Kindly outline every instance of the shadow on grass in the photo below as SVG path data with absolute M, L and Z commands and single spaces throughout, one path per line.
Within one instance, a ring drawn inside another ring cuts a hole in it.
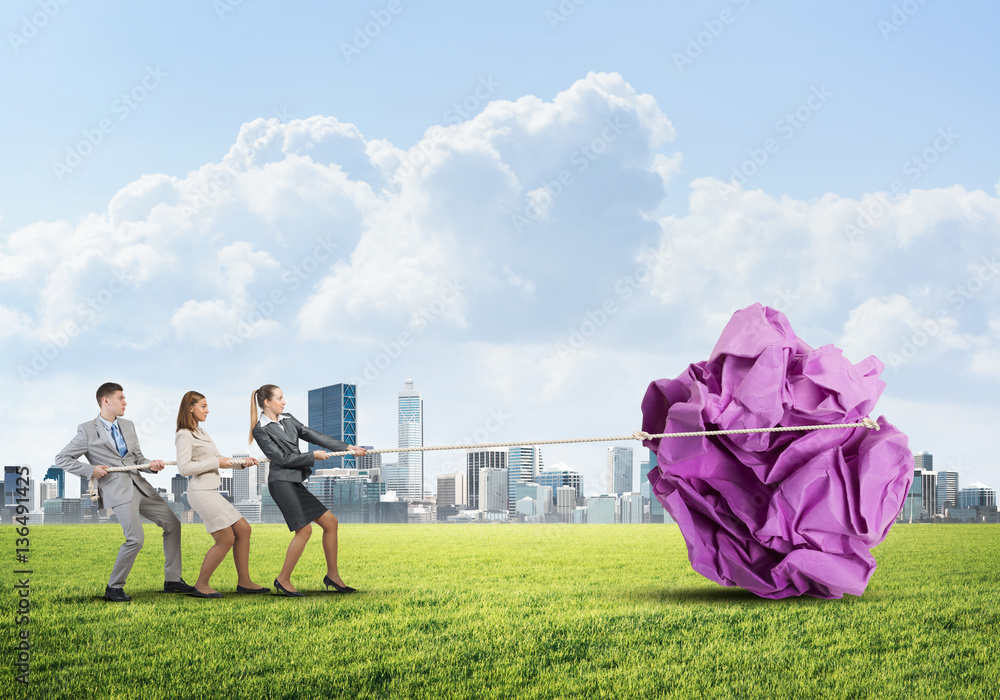
M 732 603 L 764 605 L 810 605 L 825 601 L 810 597 L 791 597 L 775 600 L 760 597 L 747 590 L 736 587 L 720 587 L 708 588 L 696 587 L 646 591 L 637 593 L 636 598 L 646 601 L 695 604 L 712 603 Z

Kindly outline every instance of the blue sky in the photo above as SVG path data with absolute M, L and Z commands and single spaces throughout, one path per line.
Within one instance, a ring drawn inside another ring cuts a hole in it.
M 997 128 L 997 7 L 985 2 L 764 3 L 747 0 L 694 4 L 559 2 L 454 3 L 413 0 L 277 5 L 252 0 L 130 4 L 39 0 L 8 2 L 0 14 L 0 91 L 0 343 L 5 361 L 0 383 L 18 410 L 4 425 L 4 462 L 45 466 L 95 408 L 92 391 L 106 379 L 124 383 L 147 455 L 171 459 L 175 402 L 191 387 L 208 395 L 212 414 L 206 426 L 226 452 L 243 448 L 249 390 L 267 381 L 283 385 L 291 412 L 305 419 L 308 388 L 360 378 L 360 440 L 379 446 L 395 445 L 395 395 L 409 376 L 425 394 L 427 443 L 454 443 L 476 435 L 505 440 L 622 434 L 640 427 L 639 403 L 648 383 L 706 358 L 730 313 L 757 301 L 782 308 L 802 338 L 814 346 L 835 342 L 855 362 L 872 353 L 887 363 L 879 411 L 960 478 L 1000 486 L 993 435 L 1000 378 L 1000 215 Z M 604 445 L 545 449 L 545 463 L 562 461 L 584 472 L 588 494 L 604 491 Z M 427 478 L 460 468 L 462 453 L 435 453 L 427 458 Z

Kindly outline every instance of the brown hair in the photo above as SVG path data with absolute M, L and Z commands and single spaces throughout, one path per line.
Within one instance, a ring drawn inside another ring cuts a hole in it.
M 120 384 L 108 382 L 101 385 L 97 390 L 96 397 L 99 407 L 102 407 L 102 399 L 118 391 L 123 391 L 123 388 Z
M 198 422 L 194 417 L 190 409 L 196 403 L 206 398 L 204 395 L 196 391 L 189 391 L 184 394 L 181 400 L 178 412 L 176 427 L 177 431 L 184 429 L 194 432 L 198 429 Z
M 257 409 L 264 410 L 264 400 L 271 400 L 275 392 L 279 387 L 272 384 L 264 384 L 259 389 L 252 391 L 251 397 L 250 416 L 251 414 L 250 430 L 248 440 L 248 444 L 253 443 L 253 429 L 256 425 L 258 421 L 258 416 Z

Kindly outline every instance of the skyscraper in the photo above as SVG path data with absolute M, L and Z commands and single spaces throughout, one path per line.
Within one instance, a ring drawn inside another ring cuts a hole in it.
M 933 471 L 933 458 L 932 454 L 926 451 L 922 451 L 914 454 L 914 469 L 922 469 L 928 471 Z
M 423 416 L 423 402 L 419 391 L 414 389 L 413 379 L 406 379 L 404 389 L 398 392 L 398 447 L 422 447 L 424 443 Z M 405 493 L 397 491 L 397 496 L 400 500 L 413 501 L 422 500 L 424 496 L 423 478 L 424 474 L 424 461 L 423 452 L 400 452 L 398 458 L 399 468 L 404 472 L 406 480 Z
M 480 494 L 481 510 L 508 512 L 508 474 L 506 468 L 487 468 L 482 469 L 480 473 Z
M 437 506 L 461 505 L 465 505 L 468 496 L 468 492 L 466 484 L 467 478 L 465 473 L 460 472 L 451 474 L 444 474 L 437 477 Z
M 574 486 L 577 499 L 583 499 L 583 479 L 579 472 L 571 469 L 564 463 L 558 462 L 536 474 L 535 480 L 539 485 L 548 486 L 551 490 L 552 498 L 555 499 L 559 486 Z M 551 505 L 556 505 L 554 499 Z
M 56 466 L 51 466 L 47 471 L 45 477 L 46 480 L 54 480 L 58 485 L 58 495 L 54 497 L 63 498 L 65 497 L 65 474 L 64 470 Z
M 620 495 L 634 490 L 633 465 L 633 452 L 631 447 L 608 447 L 607 454 L 607 482 L 608 492 Z
M 950 470 L 942 470 L 937 472 L 937 513 L 943 516 L 946 510 L 952 508 L 957 507 L 958 483 L 958 472 Z
M 308 394 L 308 426 L 314 430 L 351 445 L 357 445 L 357 406 L 356 385 L 342 383 L 310 390 Z M 351 455 L 340 455 L 315 464 L 324 468 L 356 468 L 355 457 Z M 310 443 L 309 450 L 314 451 L 327 449 Z
M 232 469 L 232 483 L 231 502 L 234 504 L 239 504 L 258 496 L 257 489 L 257 478 L 256 467 L 251 466 L 240 469 Z
M 516 507 L 515 491 L 517 482 L 531 482 L 542 469 L 542 458 L 540 448 L 533 446 L 508 447 L 507 461 L 508 477 L 508 509 L 510 517 L 514 519 Z
M 466 459 L 467 463 L 466 467 L 468 494 L 467 503 L 469 510 L 486 510 L 485 504 L 481 498 L 481 471 L 488 468 L 495 469 L 506 469 L 507 452 L 503 450 L 469 450 Z

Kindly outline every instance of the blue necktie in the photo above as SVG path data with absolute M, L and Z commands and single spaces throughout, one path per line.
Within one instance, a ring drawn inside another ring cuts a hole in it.
M 116 445 L 118 451 L 121 457 L 124 457 L 127 451 L 127 447 L 120 433 L 117 423 L 113 423 L 111 427 L 112 436 Z

